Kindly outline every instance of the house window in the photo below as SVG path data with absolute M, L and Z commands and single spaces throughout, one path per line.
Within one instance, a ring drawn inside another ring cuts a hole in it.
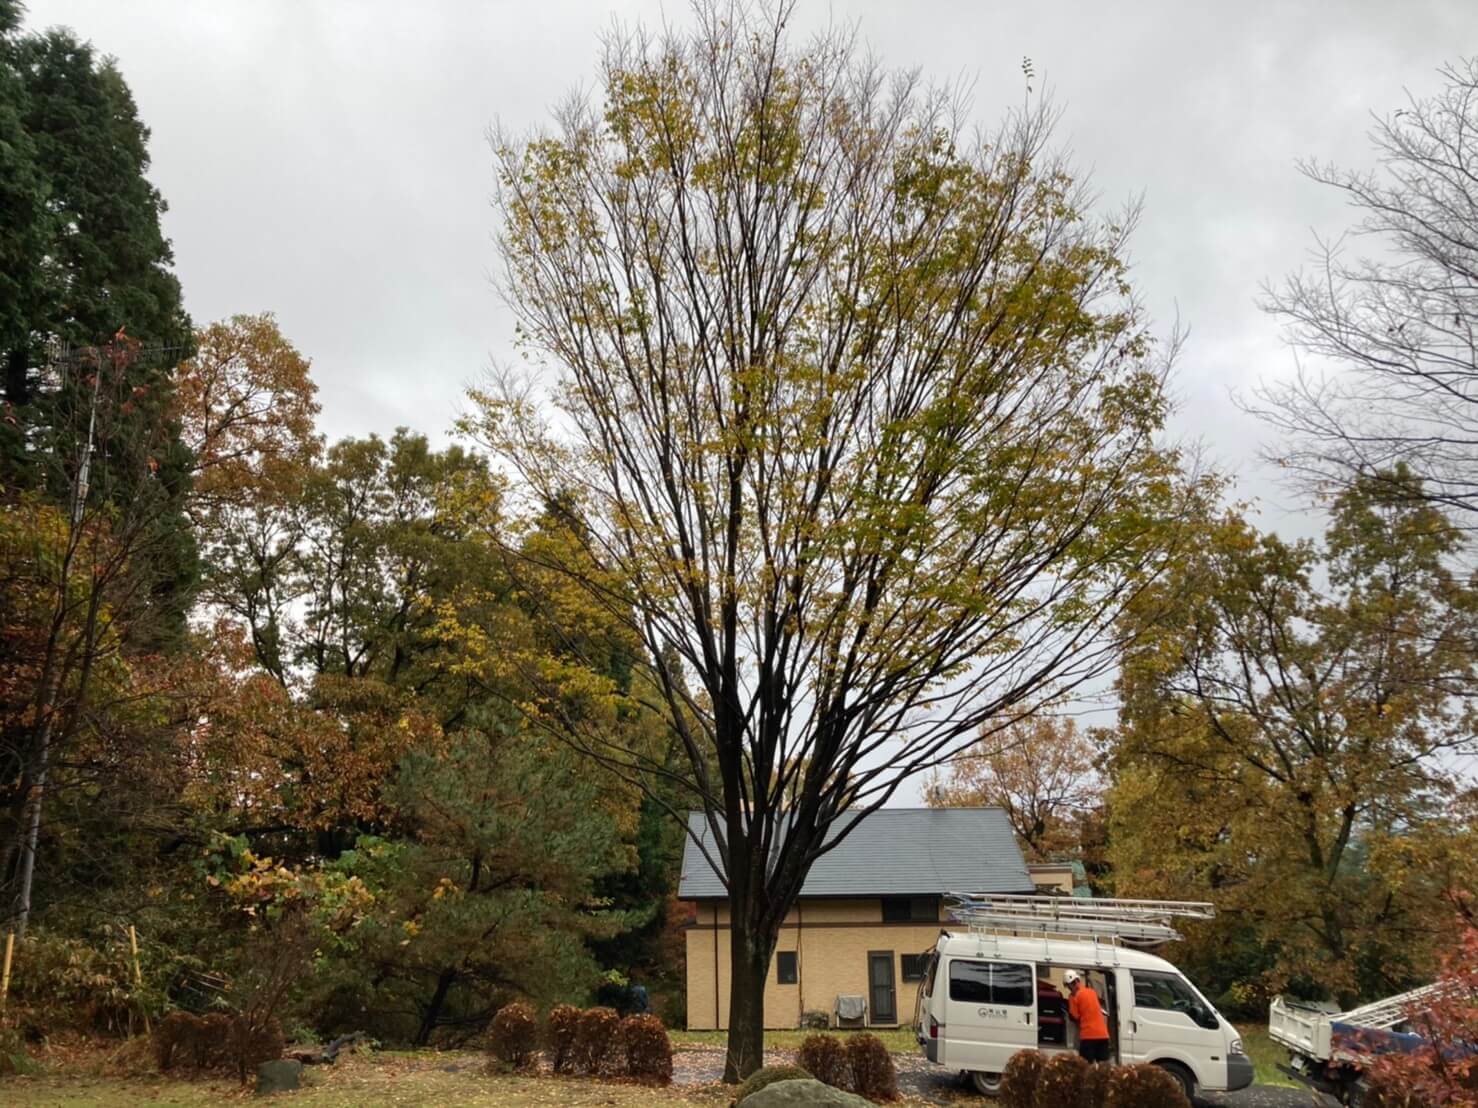
M 776 953 L 777 984 L 796 984 L 798 980 L 798 956 L 796 951 L 784 951 Z
M 923 981 L 927 974 L 927 968 L 930 956 L 927 952 L 922 954 L 901 954 L 901 977 L 904 982 L 916 982 Z
M 939 922 L 938 898 L 927 897 L 896 897 L 882 898 L 882 918 L 884 922 Z

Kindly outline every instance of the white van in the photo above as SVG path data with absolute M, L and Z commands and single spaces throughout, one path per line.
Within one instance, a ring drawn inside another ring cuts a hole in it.
M 1110 1059 L 1120 1064 L 1158 1064 L 1176 1079 L 1189 1099 L 1197 1090 L 1228 1091 L 1244 1088 L 1253 1081 L 1253 1067 L 1236 1030 L 1172 964 L 1152 954 L 1111 943 L 1046 935 L 999 934 L 973 928 L 966 933 L 943 932 L 930 954 L 915 1020 L 918 1040 L 928 1061 L 969 1074 L 978 1091 L 995 1096 L 1007 1061 L 1019 1050 L 1039 1050 L 1047 1054 L 1077 1050 L 1076 1028 L 1067 1017 L 1063 973 L 1076 969 L 1101 998 L 1110 1032 Z

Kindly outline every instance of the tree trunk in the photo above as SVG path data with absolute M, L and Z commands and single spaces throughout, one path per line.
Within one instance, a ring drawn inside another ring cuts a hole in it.
M 458 974 L 454 968 L 446 968 L 440 974 L 435 991 L 426 1010 L 415 1040 L 416 1046 L 427 1046 L 438 1021 L 448 993 Z
M 19 407 L 29 402 L 28 359 L 28 350 L 23 346 L 8 352 L 6 356 L 5 387 L 5 398 L 12 405 Z
M 749 920 L 744 906 L 730 900 L 731 934 L 731 959 L 727 1051 L 723 1081 L 737 1084 L 763 1065 L 764 1007 L 764 992 L 776 937 Z

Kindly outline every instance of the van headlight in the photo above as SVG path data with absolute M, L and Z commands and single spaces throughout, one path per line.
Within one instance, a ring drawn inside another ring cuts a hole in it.
M 1236 1036 L 1231 1042 L 1229 1049 L 1230 1054 L 1243 1055 L 1245 1054 L 1242 1038 Z

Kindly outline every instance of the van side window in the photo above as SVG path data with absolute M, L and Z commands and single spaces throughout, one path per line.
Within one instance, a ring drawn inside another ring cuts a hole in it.
M 992 963 L 992 989 L 993 1003 L 1021 1007 L 1030 1007 L 1036 1004 L 1035 976 L 1033 966 L 1018 964 L 1004 964 Z
M 1184 980 L 1173 974 L 1160 972 L 1134 970 L 1132 974 L 1136 1008 L 1178 1011 L 1188 1016 L 1193 1022 L 1207 1029 L 1214 1029 L 1219 1026 L 1215 1016 Z
M 1019 1007 L 1029 1007 L 1035 1004 L 1035 976 L 1031 965 L 957 960 L 950 962 L 950 999 L 967 1003 L 1007 1005 Z

